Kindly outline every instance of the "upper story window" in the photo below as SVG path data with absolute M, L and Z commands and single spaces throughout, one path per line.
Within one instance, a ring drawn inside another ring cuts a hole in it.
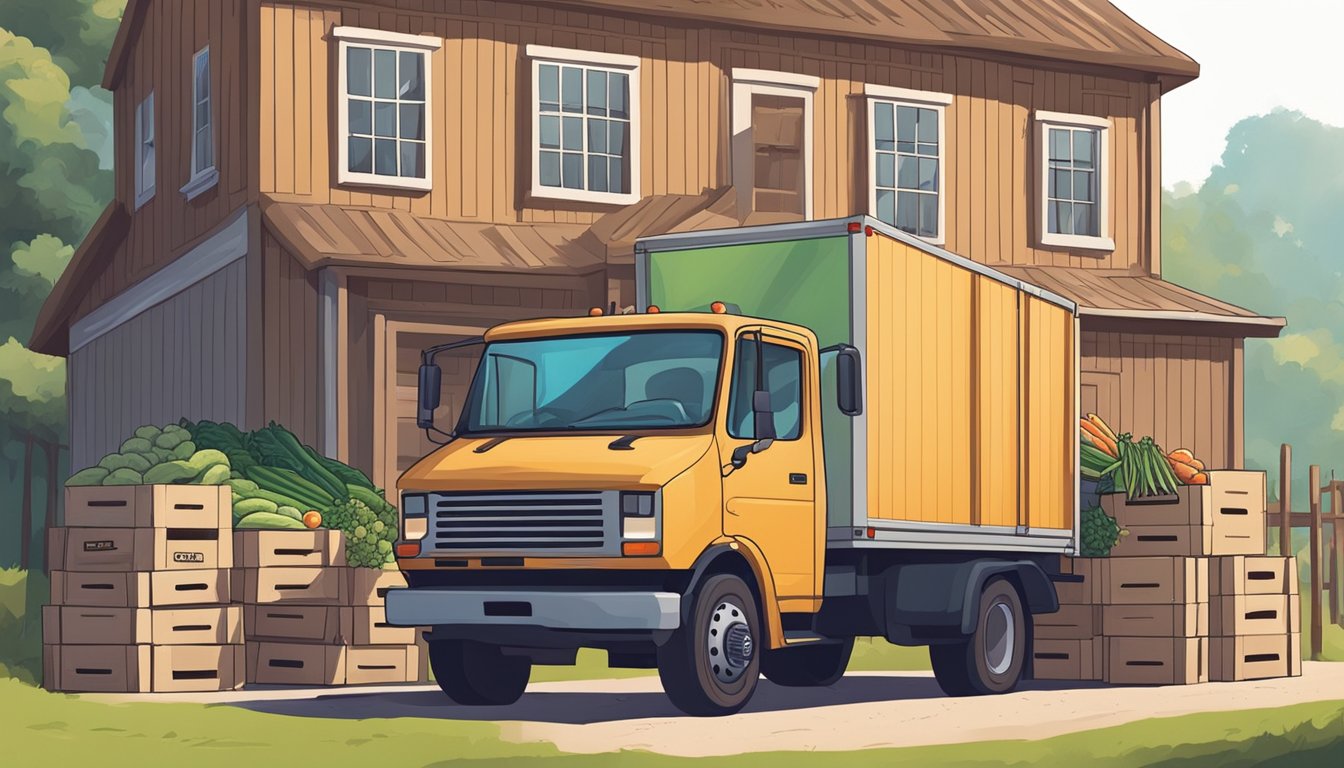
M 134 173 L 135 181 L 135 208 L 139 208 L 154 196 L 156 180 L 154 93 L 152 90 L 145 99 L 137 106 L 135 116 L 136 150 Z
M 1102 250 L 1114 250 L 1114 243 L 1108 230 L 1110 197 L 1109 158 L 1108 144 L 1110 120 L 1091 116 L 1037 112 L 1040 170 L 1040 240 L 1043 245 Z
M 339 42 L 339 123 L 338 178 L 339 183 L 367 184 L 425 190 L 431 188 L 431 125 L 430 52 L 441 47 L 440 38 L 338 26 L 331 32 Z
M 813 95 L 820 82 L 816 77 L 791 73 L 738 68 L 732 69 L 732 137 L 733 183 L 737 190 L 739 210 L 759 213 L 812 218 L 812 135 Z
M 529 45 L 526 52 L 532 61 L 533 97 L 532 167 L 531 195 L 538 197 L 621 204 L 635 203 L 639 198 L 639 57 Z
M 195 54 L 192 59 L 191 138 L 191 176 L 181 190 L 190 200 L 216 185 L 218 174 L 215 166 L 213 121 L 212 76 L 210 49 L 206 46 Z
M 869 85 L 864 89 L 868 100 L 869 213 L 876 218 L 932 243 L 944 243 L 945 215 L 945 198 L 943 186 L 946 147 L 944 139 L 945 110 L 952 100 L 951 95 L 880 86 Z

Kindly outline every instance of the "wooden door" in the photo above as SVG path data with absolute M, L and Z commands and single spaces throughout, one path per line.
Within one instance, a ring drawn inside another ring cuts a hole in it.
M 402 472 L 437 447 L 416 424 L 418 373 L 421 350 L 432 345 L 481 335 L 485 329 L 472 327 L 396 321 L 389 321 L 379 314 L 375 319 L 375 360 L 380 362 L 374 372 L 375 425 L 374 454 L 374 482 L 380 487 L 391 489 Z M 436 361 L 442 371 L 440 405 L 435 414 L 436 425 L 446 433 L 453 428 L 463 405 L 481 350 L 479 345 L 440 353 Z

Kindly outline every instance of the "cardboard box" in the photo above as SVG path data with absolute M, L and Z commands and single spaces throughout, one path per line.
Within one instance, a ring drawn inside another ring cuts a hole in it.
M 1200 637 L 1209 635 L 1210 625 L 1210 607 L 1208 603 L 1185 603 L 1179 604 L 1145 605 L 1107 605 L 1102 608 L 1101 633 L 1107 636 L 1136 637 Z
M 239 606 L 166 609 L 81 607 L 75 606 L 43 606 L 43 639 L 45 643 L 72 645 L 123 645 L 144 644 L 167 645 L 211 645 L 238 644 L 242 642 L 242 612 Z
M 65 489 L 65 525 L 71 527 L 111 527 L 142 528 L 147 527 L 232 529 L 232 509 L 231 488 L 227 486 L 184 485 L 94 486 L 69 487 Z
M 1033 678 L 1040 680 L 1101 680 L 1104 673 L 1102 637 L 1087 639 L 1038 639 L 1033 642 Z
M 1051 575 L 1059 602 L 1063 604 L 1099 604 L 1102 598 L 1101 573 L 1103 558 L 1079 558 L 1061 557 L 1060 567 L 1061 573 Z
M 51 588 L 51 603 L 58 605 L 71 605 L 91 607 L 155 607 L 226 604 L 231 600 L 229 571 L 220 569 L 111 573 L 54 571 L 50 574 Z
M 1122 526 L 1129 534 L 1121 536 L 1110 552 L 1110 558 L 1153 557 L 1161 556 L 1174 557 L 1197 557 L 1206 555 L 1215 548 L 1212 526 L 1176 525 L 1148 526 L 1132 525 Z
M 344 536 L 340 531 L 325 529 L 308 530 L 243 530 L 234 533 L 235 567 L 277 567 L 310 566 L 316 567 L 345 566 Z
M 1299 597 L 1295 595 L 1234 595 L 1215 598 L 1212 604 L 1212 618 L 1211 635 L 1223 637 L 1257 635 L 1279 635 L 1300 632 L 1300 608 Z
M 53 529 L 49 554 L 52 570 L 118 572 L 231 568 L 233 560 L 233 540 L 228 531 L 215 528 L 67 528 Z
M 326 567 L 268 567 L 264 568 L 239 568 L 232 571 L 234 601 L 252 604 L 337 605 L 349 604 L 350 568 Z
M 339 644 L 343 641 L 342 626 L 342 613 L 351 609 L 334 606 L 311 606 L 280 604 L 270 605 L 250 605 L 244 605 L 244 633 L 248 641 L 259 640 L 324 644 Z
M 421 680 L 421 648 L 414 644 L 399 646 L 359 646 L 248 642 L 247 647 L 247 682 L 258 684 L 297 685 L 357 685 L 416 682 Z
M 407 582 L 400 570 L 394 566 L 382 569 L 354 568 L 349 569 L 350 573 L 349 604 L 356 606 L 368 606 L 383 605 L 388 589 L 407 587 Z
M 1101 635 L 1101 609 L 1099 605 L 1089 604 L 1062 604 L 1056 613 L 1033 614 L 1033 636 L 1039 639 L 1088 639 Z
M 1181 557 L 1145 557 L 1141 558 L 1108 558 L 1103 561 L 1101 580 L 1104 604 L 1145 605 L 1204 603 L 1209 601 L 1209 560 L 1205 558 Z
M 1181 555 L 1263 555 L 1265 551 L 1265 476 L 1263 472 L 1232 470 L 1209 471 L 1209 485 L 1181 486 L 1174 496 L 1131 500 L 1124 494 L 1107 494 L 1102 497 L 1102 507 L 1124 529 L 1129 529 L 1132 535 L 1122 538 L 1110 556 Z M 1183 528 L 1183 531 L 1157 532 L 1153 528 Z M 1140 531 L 1151 539 L 1132 541 Z
M 397 627 L 386 624 L 384 606 L 356 606 L 341 609 L 341 641 L 354 646 L 411 645 L 417 642 L 419 631 L 416 627 Z
M 1105 682 L 1114 684 L 1149 685 L 1192 684 L 1208 681 L 1209 673 L 1209 641 L 1207 637 L 1181 638 L 1106 637 L 1104 641 L 1106 664 Z
M 1210 679 L 1216 681 L 1237 681 L 1302 675 L 1299 633 L 1279 635 L 1268 635 L 1212 638 L 1210 642 Z
M 1213 596 L 1262 594 L 1273 595 L 1295 595 L 1299 593 L 1299 581 L 1295 557 L 1247 556 L 1226 556 L 1213 559 L 1210 570 L 1210 591 Z
M 44 649 L 44 687 L 50 690 L 73 692 L 187 692 L 233 690 L 243 685 L 244 645 L 195 645 L 173 646 L 129 645 L 46 645 Z

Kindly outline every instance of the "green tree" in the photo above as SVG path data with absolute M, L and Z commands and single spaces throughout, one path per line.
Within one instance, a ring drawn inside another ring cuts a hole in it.
M 92 86 L 101 82 L 107 57 L 127 0 L 4 0 L 0 5 L 0 27 L 18 32 L 40 47 L 49 51 L 56 65 L 66 72 L 71 81 L 77 85 Z

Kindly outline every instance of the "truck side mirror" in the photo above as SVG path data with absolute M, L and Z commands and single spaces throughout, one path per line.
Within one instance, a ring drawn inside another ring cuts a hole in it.
M 434 413 L 440 404 L 441 370 L 435 363 L 424 363 L 419 367 L 418 384 L 418 395 L 417 426 L 422 429 L 431 429 L 434 425 Z
M 862 414 L 862 388 L 859 351 L 855 348 L 847 345 L 840 348 L 837 355 L 837 404 L 840 411 L 847 416 L 856 416 Z
M 766 440 L 773 440 L 777 437 L 775 427 L 773 409 L 772 411 L 770 392 L 763 390 L 756 390 L 753 395 L 754 435 L 757 441 Z

